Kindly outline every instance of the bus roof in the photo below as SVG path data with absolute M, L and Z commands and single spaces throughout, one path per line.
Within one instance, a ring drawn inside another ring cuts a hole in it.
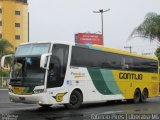
M 90 45 L 76 44 L 78 46 L 85 48 L 93 49 L 107 52 L 115 53 L 125 55 L 138 57 L 150 59 L 158 60 L 156 56 L 147 56 L 134 53 L 131 53 L 125 50 L 118 49 L 106 47 L 105 46 L 97 45 L 96 44 Z
M 35 42 L 23 43 L 19 45 L 23 45 L 30 44 L 35 44 L 48 43 L 55 43 L 64 44 L 71 45 L 75 45 L 75 43 L 66 41 L 60 41 L 56 40 L 58 41 L 45 41 Z
M 93 49 L 107 52 L 115 53 L 119 54 L 132 56 L 144 58 L 158 60 L 157 57 L 153 56 L 147 56 L 134 53 L 131 53 L 125 50 L 118 49 L 106 47 L 104 46 L 94 44 L 92 45 L 78 44 L 77 42 L 76 44 L 72 42 L 64 41 L 43 41 L 39 42 L 34 42 L 24 43 L 20 45 L 30 44 L 34 44 L 38 43 L 36 44 L 41 43 L 54 43 L 65 44 L 74 46 L 74 45 L 85 48 Z

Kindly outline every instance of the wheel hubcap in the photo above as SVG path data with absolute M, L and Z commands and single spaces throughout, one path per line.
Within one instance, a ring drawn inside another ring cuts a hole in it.
M 142 94 L 142 98 L 144 101 L 147 97 L 147 92 L 145 90 Z
M 140 98 L 140 96 L 139 92 L 136 92 L 134 98 L 135 96 L 135 101 L 138 102 Z
M 71 104 L 74 105 L 77 103 L 78 99 L 76 95 L 72 95 L 71 98 Z

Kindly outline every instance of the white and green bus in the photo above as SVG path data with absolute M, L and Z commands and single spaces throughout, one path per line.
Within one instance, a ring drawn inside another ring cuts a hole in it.
M 125 51 L 108 48 L 102 46 L 94 45 L 83 45 L 65 42 L 59 42 L 51 41 L 53 42 L 29 43 L 20 45 L 17 49 L 15 54 L 13 58 L 13 63 L 11 67 L 9 86 L 9 97 L 12 102 L 21 103 L 38 104 L 42 106 L 49 106 L 58 104 L 62 104 L 69 108 L 78 108 L 81 104 L 86 103 L 102 102 L 106 101 L 115 100 L 132 100 L 136 103 L 141 102 L 145 102 L 147 98 L 152 97 L 158 96 L 159 90 L 158 62 L 157 58 L 144 56 L 131 53 Z M 6 57 L 9 56 L 4 56 L 1 61 L 1 66 L 4 67 L 4 62 Z

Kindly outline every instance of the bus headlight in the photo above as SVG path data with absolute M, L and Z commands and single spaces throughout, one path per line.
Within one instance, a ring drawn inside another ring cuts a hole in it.
M 44 89 L 36 89 L 38 90 L 34 90 L 34 94 L 37 94 L 45 92 L 44 91 Z

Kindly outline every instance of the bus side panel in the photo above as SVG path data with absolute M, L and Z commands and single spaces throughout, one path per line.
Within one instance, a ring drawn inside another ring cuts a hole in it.
M 132 99 L 134 94 L 135 89 L 137 88 L 141 89 L 140 90 L 142 94 L 143 89 L 146 88 L 148 89 L 149 97 L 153 97 L 158 96 L 158 74 L 154 73 L 135 72 L 127 71 L 123 71 L 113 70 L 113 73 L 116 81 L 120 89 L 125 97 L 125 99 Z M 141 77 L 138 76 L 142 75 L 141 76 Z
M 121 93 L 121 92 L 116 84 L 116 82 L 113 77 L 109 75 L 113 73 L 109 70 L 99 69 L 86 68 L 78 67 L 73 67 L 67 72 L 68 76 L 68 80 L 65 81 L 68 81 L 68 86 L 70 93 L 76 88 L 78 88 L 82 91 L 83 97 L 83 102 L 87 103 L 92 102 L 97 102 L 111 100 L 115 100 L 124 99 L 124 98 Z
M 73 90 L 77 88 L 81 90 L 83 98 L 83 102 L 89 102 L 101 100 L 101 98 L 100 94 L 96 94 L 96 92 L 93 92 L 97 90 L 94 87 L 90 77 L 87 69 L 86 68 L 78 67 L 70 67 L 70 70 L 69 68 L 66 75 L 67 75 L 66 79 L 67 78 L 65 81 L 68 87 L 68 90 L 70 94 L 71 94 Z
M 111 100 L 115 100 L 124 99 L 124 98 L 121 91 L 120 90 L 115 80 L 111 70 L 105 69 L 92 68 L 88 68 L 88 71 L 92 80 L 94 86 L 96 90 L 97 95 L 98 94 L 101 94 L 101 99 L 102 101 Z

